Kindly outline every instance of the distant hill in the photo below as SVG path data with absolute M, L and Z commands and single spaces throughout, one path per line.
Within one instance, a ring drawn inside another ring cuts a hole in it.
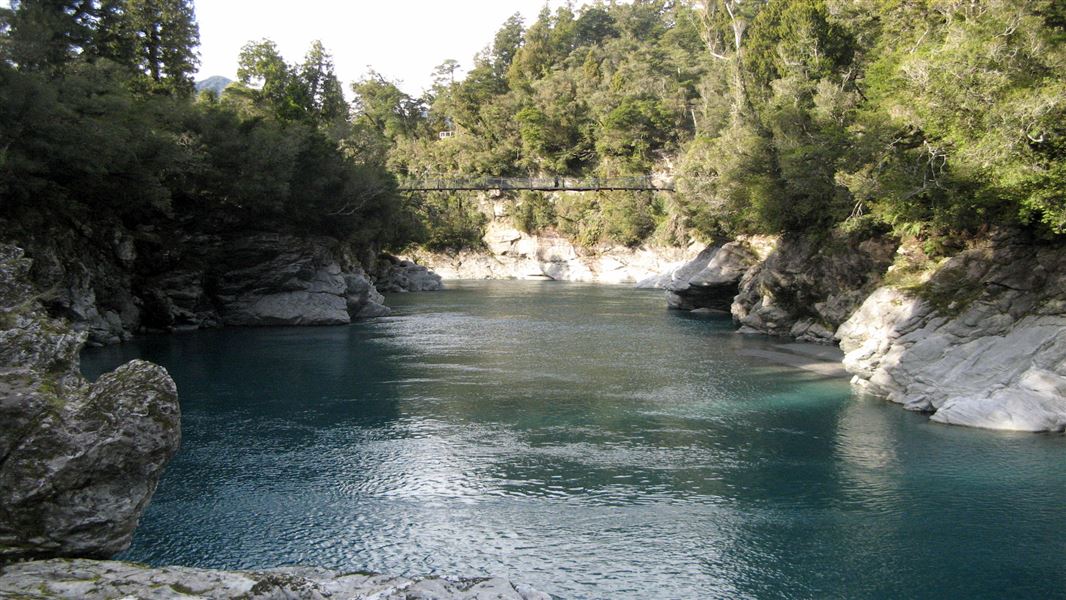
M 197 93 L 199 93 L 205 90 L 209 90 L 217 95 L 221 95 L 222 91 L 234 80 L 221 76 L 212 76 L 195 84 L 195 89 Z

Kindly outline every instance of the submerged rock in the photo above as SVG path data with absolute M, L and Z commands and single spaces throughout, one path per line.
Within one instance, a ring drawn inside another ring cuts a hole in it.
M 931 412 L 933 421 L 984 428 L 1026 431 L 1066 431 L 1066 248 L 1061 244 L 1043 244 L 1026 241 L 1020 235 L 1004 236 L 958 255 L 939 269 L 920 291 L 913 294 L 885 286 L 872 294 L 836 334 L 846 354 L 844 364 L 860 388 L 902 404 L 913 410 Z
M 282 599 L 300 600 L 345 599 L 406 600 L 410 599 L 457 600 L 550 600 L 550 596 L 526 586 L 515 585 L 502 578 L 473 579 L 409 578 L 360 573 L 346 574 L 312 568 L 286 568 L 263 571 L 237 572 L 177 567 L 153 568 L 126 563 L 83 560 L 52 560 L 11 565 L 0 568 L 0 595 L 29 599 L 60 598 L 86 600 L 109 600 L 115 598 L 168 599 L 183 597 L 255 600 Z
M 74 332 L 45 315 L 26 279 L 31 264 L 17 247 L 0 246 L 0 422 L 0 563 L 18 559 L 58 556 L 108 557 L 126 548 L 168 460 L 177 450 L 180 439 L 179 408 L 175 384 L 163 368 L 144 361 L 133 361 L 89 385 L 79 374 L 78 354 L 87 334 Z

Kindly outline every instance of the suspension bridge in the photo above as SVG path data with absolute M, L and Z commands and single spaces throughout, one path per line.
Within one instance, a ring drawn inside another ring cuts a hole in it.
M 588 178 L 545 177 L 537 178 L 507 177 L 491 177 L 452 179 L 440 178 L 412 179 L 400 180 L 399 191 L 417 192 L 440 191 L 507 191 L 511 190 L 546 191 L 568 191 L 577 192 L 600 191 L 674 191 L 673 182 L 656 180 L 649 176 L 639 177 Z

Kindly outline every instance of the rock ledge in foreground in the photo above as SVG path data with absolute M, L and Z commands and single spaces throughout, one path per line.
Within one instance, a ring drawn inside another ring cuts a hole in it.
M 176 567 L 154 568 L 124 562 L 62 559 L 15 564 L 0 568 L 0 597 L 12 597 L 33 600 L 50 598 L 96 600 L 119 598 L 157 599 L 194 598 L 259 600 L 276 599 L 306 600 L 333 599 L 420 600 L 550 600 L 550 596 L 523 585 L 515 585 L 502 578 L 472 579 L 410 578 L 361 573 L 343 574 L 322 569 L 298 567 L 242 572 Z

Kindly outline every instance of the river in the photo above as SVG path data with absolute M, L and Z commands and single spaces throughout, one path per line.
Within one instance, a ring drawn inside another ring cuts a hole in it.
M 395 574 L 501 575 L 564 598 L 981 598 L 1066 596 L 1066 436 L 1001 433 L 937 425 L 887 402 L 853 395 L 847 379 L 767 361 L 774 353 L 792 353 L 781 341 L 735 334 L 728 317 L 697 317 L 665 310 L 661 293 L 610 286 L 514 281 L 453 283 L 443 292 L 390 296 L 393 316 L 342 327 L 231 329 L 156 336 L 83 353 L 83 369 L 89 378 L 138 356 L 163 364 L 178 382 L 183 414 L 183 441 L 123 558 L 148 563 L 239 569 L 298 564 Z

